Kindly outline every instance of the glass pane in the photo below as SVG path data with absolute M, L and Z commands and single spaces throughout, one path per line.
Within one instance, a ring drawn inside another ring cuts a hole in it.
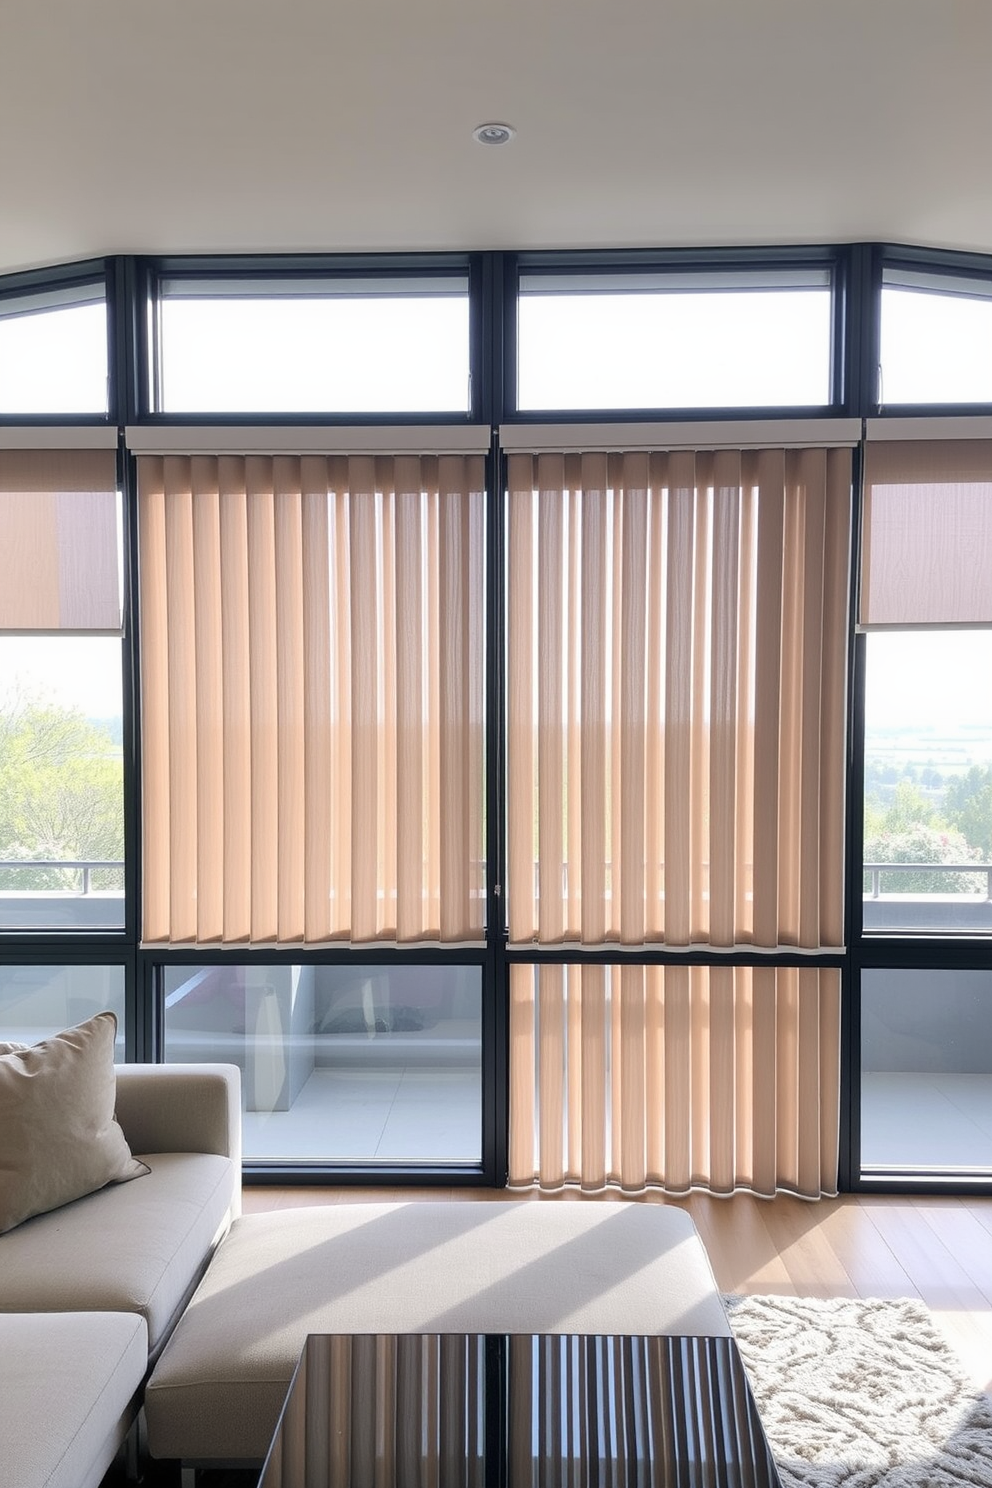
M 58 303 L 54 296 L 22 296 L 0 299 L 0 413 L 7 414 L 105 414 L 108 407 L 108 339 L 106 306 L 101 290 L 99 297 L 87 297 L 83 303 Z
M 992 286 L 989 282 L 885 272 L 881 295 L 880 404 L 929 403 L 992 401 L 992 363 L 987 350 L 992 333 Z
M 110 637 L 1 635 L 0 640 L 0 929 L 114 929 L 124 925 L 124 845 L 121 641 Z
M 866 729 L 865 742 L 864 925 L 866 930 L 923 930 L 992 934 L 992 692 L 986 682 L 992 675 L 992 631 L 877 631 L 867 636 Z
M 67 965 L 0 965 L 0 1041 L 32 1044 L 72 1027 L 101 1012 L 109 1010 L 116 1014 L 118 1022 L 115 1057 L 119 1063 L 124 1059 L 124 969 L 120 966 Z
M 263 1163 L 476 1164 L 481 1162 L 481 968 L 472 966 L 252 966 L 165 967 L 165 1046 L 167 1062 L 220 1061 L 238 1064 L 243 1074 L 245 1159 Z
M 875 969 L 862 973 L 862 1062 L 861 1163 L 863 1171 L 992 1174 L 992 971 Z
M 336 291 L 304 285 L 237 291 L 237 286 L 164 284 L 160 310 L 160 409 L 165 412 L 314 413 L 462 412 L 469 410 L 469 308 L 467 280 L 453 280 L 425 291 L 410 283 L 387 292 L 354 284 Z
M 669 288 L 630 275 L 623 290 L 598 288 L 592 279 L 587 289 L 575 293 L 563 282 L 535 277 L 522 281 L 518 315 L 518 407 L 522 410 L 705 408 L 822 406 L 830 402 L 831 292 L 825 272 L 819 285 L 802 284 L 791 288 L 753 287 L 688 288 L 683 275 Z

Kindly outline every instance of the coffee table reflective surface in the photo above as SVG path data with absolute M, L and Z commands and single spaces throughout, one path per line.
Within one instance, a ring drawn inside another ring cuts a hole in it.
M 778 1488 L 779 1481 L 735 1343 L 731 1338 L 556 1335 L 316 1335 L 309 1337 L 295 1373 L 258 1488 L 622 1488 Z

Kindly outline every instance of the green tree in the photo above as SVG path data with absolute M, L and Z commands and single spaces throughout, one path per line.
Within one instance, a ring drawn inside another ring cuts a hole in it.
M 948 782 L 944 798 L 944 808 L 948 821 L 962 833 L 971 847 L 977 850 L 984 862 L 992 862 L 992 764 L 972 766 L 965 774 Z
M 932 803 L 926 799 L 919 786 L 904 778 L 897 783 L 892 800 L 885 811 L 882 822 L 882 831 L 889 834 L 902 833 L 917 825 L 936 827 L 940 825 L 936 811 Z
M 108 728 L 92 724 L 78 708 L 67 708 L 21 688 L 8 698 L 0 710 L 0 861 L 77 860 L 123 860 L 122 752 Z M 52 889 L 80 889 L 80 873 L 72 869 L 0 869 L 0 888 L 7 890 Z M 122 870 L 95 870 L 90 883 L 94 889 L 122 889 Z
M 961 864 L 977 860 L 977 855 L 959 831 L 915 822 L 901 829 L 864 837 L 864 863 L 883 864 Z M 917 872 L 880 873 L 880 891 L 884 893 L 923 894 L 979 893 L 984 887 L 984 875 L 965 872 L 928 872 L 921 866 Z M 866 874 L 865 892 L 870 889 Z

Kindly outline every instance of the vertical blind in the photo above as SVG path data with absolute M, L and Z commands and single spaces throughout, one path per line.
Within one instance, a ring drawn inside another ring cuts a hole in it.
M 510 941 L 776 947 L 839 948 L 843 938 L 843 802 L 851 457 L 845 449 L 511 456 L 509 461 L 508 654 L 508 884 Z
M 868 440 L 866 452 L 861 555 L 860 625 L 864 628 L 933 625 L 992 625 L 992 440 Z
M 554 1190 L 569 1182 L 594 1191 L 612 1183 L 634 1193 L 653 1186 L 678 1195 L 700 1186 L 725 1195 L 742 1188 L 767 1197 L 782 1189 L 811 1199 L 837 1189 L 840 1076 L 840 971 L 821 968 L 515 964 L 511 969 L 509 1182 Z
M 483 934 L 483 653 L 484 575 L 483 460 L 477 456 L 146 456 L 139 458 L 144 940 L 153 943 L 474 940 Z
M 0 631 L 120 634 L 122 622 L 119 511 L 115 450 L 0 449 L 0 528 L 4 538 L 0 553 Z

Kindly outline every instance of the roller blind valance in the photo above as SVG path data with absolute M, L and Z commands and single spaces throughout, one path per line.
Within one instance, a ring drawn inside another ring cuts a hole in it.
M 861 553 L 859 623 L 864 629 L 921 626 L 992 626 L 992 439 L 869 440 L 866 446 Z
M 120 634 L 122 624 L 122 594 L 120 549 L 120 517 L 114 449 L 44 449 L 0 448 L 0 525 L 5 537 L 0 553 L 0 632 Z
M 478 456 L 198 456 L 142 456 L 138 465 L 143 737 L 144 942 L 297 943 L 481 939 L 484 896 L 482 835 L 484 526 L 482 458 Z

